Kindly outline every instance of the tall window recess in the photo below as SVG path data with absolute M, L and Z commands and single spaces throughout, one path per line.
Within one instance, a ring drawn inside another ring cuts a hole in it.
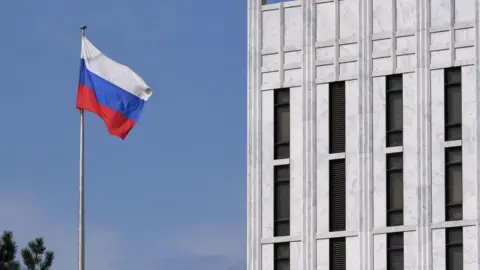
M 462 147 L 451 147 L 445 149 L 445 201 L 446 205 L 445 212 L 445 217 L 446 221 L 462 220 L 463 216 L 462 212 L 463 207 L 462 182 Z
M 391 75 L 386 77 L 386 143 L 388 147 L 403 146 L 403 83 L 401 74 L 396 75 Z
M 387 270 L 404 270 L 404 239 L 403 232 L 398 233 L 393 233 L 387 234 Z
M 345 159 L 340 159 L 336 160 L 330 160 L 330 192 L 329 197 L 330 209 L 329 213 L 330 227 L 330 231 L 345 231 L 346 227 L 346 184 L 345 163 Z
M 463 231 L 462 227 L 455 227 L 453 228 L 447 228 L 446 231 L 446 270 L 463 270 Z
M 287 243 L 278 243 L 274 244 L 274 270 L 290 270 L 290 245 L 287 241 Z
M 345 114 L 346 110 L 345 105 L 346 101 L 345 96 L 345 82 L 334 82 L 329 85 L 329 143 L 330 153 L 340 153 L 345 152 Z
M 274 236 L 288 236 L 290 233 L 290 170 L 289 165 L 274 166 Z
M 274 91 L 274 159 L 280 159 L 289 158 L 290 154 L 290 91 L 287 87 L 282 89 L 278 89 Z
M 444 75 L 445 83 L 445 91 L 444 95 L 445 109 L 445 141 L 460 140 L 462 137 L 462 95 L 461 90 L 462 86 L 461 79 L 461 69 L 462 68 L 458 67 L 451 68 L 445 69 Z
M 387 166 L 386 170 L 387 176 L 387 226 L 399 226 L 403 225 L 403 153 L 393 153 L 387 155 Z
M 346 270 L 346 242 L 345 238 L 331 238 L 330 241 L 330 270 Z

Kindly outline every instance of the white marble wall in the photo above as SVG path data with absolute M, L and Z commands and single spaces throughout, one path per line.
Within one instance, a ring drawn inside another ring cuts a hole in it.
M 247 254 L 248 270 L 273 270 L 273 243 L 291 241 L 291 270 L 314 270 L 327 269 L 329 262 L 329 239 L 333 237 L 347 237 L 347 269 L 371 270 L 386 269 L 386 233 L 404 231 L 405 269 L 445 270 L 445 227 L 464 226 L 464 269 L 479 269 L 480 171 L 478 167 L 480 160 L 479 128 L 480 111 L 478 91 L 480 87 L 479 0 L 298 0 L 262 6 L 261 0 L 249 0 L 248 65 L 248 249 Z M 444 207 L 444 148 L 456 145 L 463 145 L 463 171 L 464 221 L 445 222 Z M 446 143 L 444 137 L 443 68 L 462 65 L 463 101 L 462 140 Z M 404 226 L 386 228 L 385 203 L 385 154 L 397 151 L 404 152 Z M 385 75 L 403 73 L 404 127 L 404 143 L 402 147 L 385 148 Z M 329 232 L 328 164 L 331 158 L 346 158 L 347 216 L 346 232 Z M 274 164 L 291 164 L 291 235 L 286 237 L 273 237 L 273 168 Z M 331 155 L 328 150 L 328 83 L 340 80 L 346 81 L 346 153 Z M 291 159 L 273 160 L 273 88 L 291 87 Z

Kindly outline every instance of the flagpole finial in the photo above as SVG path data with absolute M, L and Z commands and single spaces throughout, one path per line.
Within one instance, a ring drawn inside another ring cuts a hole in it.
M 84 37 L 85 34 L 85 30 L 86 32 L 87 26 L 85 25 L 81 25 L 80 28 L 81 32 Z

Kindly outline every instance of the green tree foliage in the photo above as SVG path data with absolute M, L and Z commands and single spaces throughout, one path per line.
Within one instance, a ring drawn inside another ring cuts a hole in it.
M 21 250 L 21 255 L 24 266 L 22 267 L 20 263 L 16 258 L 18 247 L 13 237 L 13 233 L 10 231 L 5 231 L 0 238 L 0 270 L 50 270 L 54 259 L 54 252 L 48 251 L 45 246 L 43 238 L 37 238 L 32 241 L 28 242 L 27 246 Z

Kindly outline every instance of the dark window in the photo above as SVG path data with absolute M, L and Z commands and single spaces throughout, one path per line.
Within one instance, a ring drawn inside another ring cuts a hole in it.
M 293 0 L 262 0 L 262 5 L 271 4 L 284 2 L 295 1 Z
M 462 160 L 462 147 L 451 147 L 445 149 L 445 191 L 446 213 L 446 221 L 461 220 L 462 218 Z
M 290 247 L 289 243 L 278 243 L 274 244 L 274 270 L 290 270 Z
M 330 270 L 345 270 L 346 268 L 346 247 L 345 238 L 333 238 L 331 239 L 330 240 Z
M 289 88 L 285 89 L 279 89 L 274 91 L 274 122 L 274 155 L 275 159 L 289 158 L 290 152 L 290 97 Z
M 337 160 L 330 160 L 330 192 L 329 196 L 330 208 L 330 231 L 344 231 L 346 227 L 345 221 L 346 211 L 346 192 L 345 188 L 346 184 L 345 177 L 345 159 L 341 159 Z
M 445 92 L 444 96 L 445 104 L 445 141 L 456 140 L 460 140 L 462 136 L 462 105 L 461 82 L 461 67 L 456 67 L 454 68 L 450 68 L 445 70 L 444 76 L 445 80 Z
M 387 179 L 386 183 L 387 187 L 387 226 L 398 226 L 403 225 L 403 153 L 393 153 L 387 155 L 387 160 L 386 175 Z
M 386 81 L 386 139 L 387 147 L 401 146 L 403 142 L 403 98 L 402 89 L 403 89 L 402 74 L 396 75 L 387 76 Z
M 290 172 L 289 165 L 283 165 L 279 166 L 275 166 L 274 169 L 274 232 L 274 236 L 285 236 L 289 235 L 290 231 Z
M 455 228 L 447 228 L 446 231 L 446 270 L 463 270 L 463 232 L 461 227 L 457 227 Z
M 393 233 L 387 234 L 387 270 L 404 270 L 404 244 L 403 233 L 401 232 L 399 233 Z
M 345 152 L 345 82 L 335 82 L 330 84 L 329 89 L 329 127 L 330 153 L 340 153 Z

